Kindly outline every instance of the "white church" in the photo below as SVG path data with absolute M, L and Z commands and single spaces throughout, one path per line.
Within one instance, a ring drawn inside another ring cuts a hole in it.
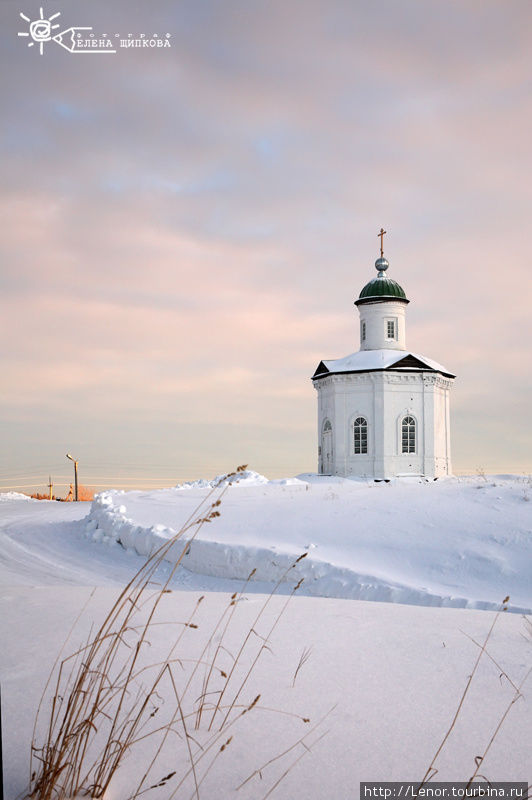
M 360 350 L 341 359 L 321 361 L 311 379 L 318 394 L 318 470 L 320 474 L 364 477 L 383 480 L 401 476 L 420 476 L 435 478 L 451 474 L 449 398 L 454 376 L 447 368 L 428 358 L 406 348 L 406 308 L 409 302 L 402 287 L 387 275 L 389 264 L 383 254 L 383 237 L 385 232 L 381 227 L 381 255 L 374 264 L 378 274 L 364 286 L 355 302 L 360 316 Z

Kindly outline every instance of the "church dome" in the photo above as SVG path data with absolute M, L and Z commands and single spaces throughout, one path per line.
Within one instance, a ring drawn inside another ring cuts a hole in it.
M 355 302 L 356 306 L 365 302 L 383 300 L 398 300 L 407 303 L 409 302 L 403 289 L 396 281 L 386 276 L 385 272 L 389 266 L 389 262 L 382 256 L 375 261 L 375 267 L 378 271 L 377 277 L 368 282 L 361 291 L 358 298 Z
M 360 292 L 359 299 L 391 297 L 406 300 L 406 295 L 403 289 L 397 282 L 390 278 L 384 277 L 377 277 L 366 284 Z

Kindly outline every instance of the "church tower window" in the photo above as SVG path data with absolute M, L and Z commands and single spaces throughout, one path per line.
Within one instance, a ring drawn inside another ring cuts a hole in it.
M 416 422 L 414 418 L 410 416 L 405 416 L 402 421 L 402 453 L 416 453 Z
M 367 432 L 368 428 L 366 419 L 362 417 L 357 417 L 354 422 L 354 454 L 367 454 L 368 448 Z
M 366 323 L 367 322 L 363 321 L 361 323 L 361 340 L 364 341 L 366 340 Z
M 396 322 L 394 319 L 390 319 L 386 321 L 387 335 L 387 339 L 395 339 L 396 337 Z

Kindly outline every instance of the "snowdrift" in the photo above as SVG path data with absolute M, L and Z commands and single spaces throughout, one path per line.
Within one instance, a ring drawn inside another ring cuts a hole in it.
M 503 476 L 455 478 L 431 482 L 414 478 L 378 483 L 305 474 L 285 481 L 268 481 L 265 477 L 249 471 L 227 488 L 218 519 L 205 526 L 189 546 L 182 567 L 188 571 L 220 578 L 246 579 L 254 568 L 254 580 L 274 583 L 300 554 L 308 554 L 290 574 L 291 578 L 304 578 L 302 594 L 422 605 L 495 610 L 507 594 L 511 596 L 510 610 L 527 613 L 532 609 L 532 509 L 530 480 L 517 476 Z M 116 543 L 145 557 L 166 540 L 173 537 L 220 478 L 209 481 L 198 481 L 162 490 L 143 492 L 106 491 L 95 497 L 85 524 L 86 535 L 95 542 Z M 169 552 L 170 561 L 182 553 L 182 542 Z

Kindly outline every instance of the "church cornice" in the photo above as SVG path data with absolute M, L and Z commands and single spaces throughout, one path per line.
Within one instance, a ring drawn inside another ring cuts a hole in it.
M 323 382 L 333 378 L 341 378 L 346 381 L 348 375 L 352 380 L 358 376 L 374 374 L 401 376 L 409 381 L 420 377 L 428 380 L 432 378 L 440 377 L 443 382 L 439 385 L 451 386 L 455 376 L 433 370 L 410 370 L 389 368 L 387 369 L 372 369 L 356 371 L 348 371 L 330 372 L 314 375 L 311 379 L 314 384 L 320 381 Z M 402 381 L 390 381 L 388 382 L 403 382 Z
M 441 389 L 447 390 L 451 388 L 454 379 L 447 378 L 438 373 L 425 374 L 419 373 L 406 373 L 399 371 L 394 372 L 386 370 L 361 373 L 331 373 L 322 377 L 320 380 L 313 379 L 313 386 L 317 391 L 333 385 L 344 384 L 366 384 L 375 383 L 377 379 L 389 385 L 422 384 L 427 387 L 435 387 Z

